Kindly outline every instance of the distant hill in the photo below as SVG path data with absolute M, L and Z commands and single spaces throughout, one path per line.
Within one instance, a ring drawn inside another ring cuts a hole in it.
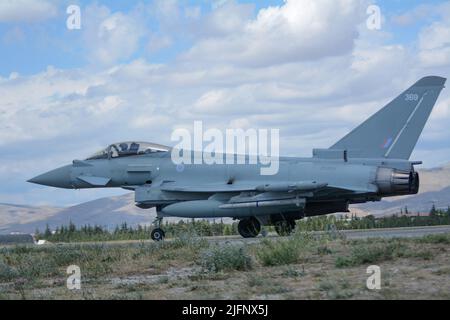
M 405 209 L 407 206 L 409 213 L 424 213 L 429 212 L 433 205 L 434 204 L 436 208 L 446 210 L 450 205 L 450 186 L 441 190 L 422 193 L 416 196 L 403 199 L 399 199 L 394 201 L 384 201 L 373 203 L 364 204 L 359 206 L 362 210 L 370 212 L 374 215 L 390 215 L 398 213 Z
M 56 215 L 62 210 L 61 208 L 43 207 L 37 207 L 27 206 L 8 204 L 0 204 L 0 233 L 5 233 L 4 231 L 12 232 L 13 231 L 10 227 L 11 224 L 15 224 L 32 225 L 36 223 L 50 219 Z
M 149 224 L 154 220 L 156 213 L 154 209 L 144 210 L 138 208 L 134 206 L 134 194 L 127 194 L 122 196 L 103 198 L 81 204 L 67 208 L 35 208 L 22 206 L 6 205 L 0 205 L 0 233 L 19 232 L 34 232 L 37 228 L 42 231 L 45 229 L 47 224 L 52 228 L 63 225 L 68 225 L 71 221 L 78 226 L 89 224 L 112 228 L 125 222 L 130 225 Z
M 143 210 L 134 206 L 134 193 L 126 194 L 127 195 L 99 199 L 67 208 L 37 207 L 8 204 L 0 204 L 0 233 L 20 232 L 33 233 L 37 228 L 43 232 L 47 224 L 52 228 L 62 225 L 67 225 L 70 221 L 79 226 L 87 224 L 104 226 L 111 229 L 124 222 L 133 226 L 140 224 L 145 225 L 151 224 L 156 215 L 155 209 Z M 450 164 L 439 168 L 420 170 L 421 188 L 419 195 L 414 196 L 390 198 L 379 202 L 354 206 L 351 211 L 361 217 L 368 214 L 381 215 L 388 215 L 400 212 L 400 210 L 407 206 L 410 212 L 428 212 L 434 203 L 437 208 L 447 208 L 450 204 Z M 168 221 L 177 221 L 180 219 L 172 218 Z

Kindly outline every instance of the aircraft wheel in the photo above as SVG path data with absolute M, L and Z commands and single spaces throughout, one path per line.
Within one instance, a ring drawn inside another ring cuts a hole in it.
M 283 220 L 275 222 L 275 229 L 278 235 L 281 236 L 289 236 L 295 228 L 296 223 L 295 222 L 294 220 Z
M 165 237 L 165 233 L 162 229 L 158 228 L 156 228 L 151 232 L 151 236 L 152 240 L 157 241 L 162 241 Z
M 261 225 L 259 221 L 255 218 L 249 218 L 251 219 L 246 219 L 240 220 L 239 224 L 238 225 L 238 231 L 240 235 L 244 238 L 253 238 L 258 236 L 261 230 Z

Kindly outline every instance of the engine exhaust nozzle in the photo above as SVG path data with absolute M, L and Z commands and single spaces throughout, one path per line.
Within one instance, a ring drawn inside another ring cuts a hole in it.
M 383 196 L 413 195 L 418 193 L 420 184 L 419 179 L 419 174 L 413 170 L 409 171 L 400 170 L 389 168 L 379 167 L 377 174 L 376 183 L 379 189 L 379 193 Z

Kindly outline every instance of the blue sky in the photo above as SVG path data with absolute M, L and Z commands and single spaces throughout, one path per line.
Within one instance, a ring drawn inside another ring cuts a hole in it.
M 3 42 L 2 49 L 2 59 L 0 63 L 0 71 L 2 76 L 9 76 L 10 73 L 15 72 L 25 75 L 33 74 L 43 70 L 49 65 L 59 68 L 81 68 L 89 62 L 85 54 L 81 32 L 66 30 L 65 25 L 68 16 L 65 9 L 71 4 L 78 4 L 82 10 L 93 3 L 106 6 L 113 12 L 122 12 L 129 13 L 141 2 L 133 1 L 114 0 L 116 1 L 60 1 L 56 4 L 57 14 L 46 21 L 33 23 L 24 22 L 20 23 L 14 22 L 0 24 L 0 34 L 4 35 L 18 27 L 21 31 L 24 38 Z M 176 57 L 177 53 L 188 48 L 193 42 L 187 36 L 187 39 L 180 38 L 176 44 L 168 50 L 149 56 L 153 62 L 165 63 Z M 283 1 L 273 1 L 269 0 L 257 1 L 248 1 L 239 1 L 252 5 L 256 14 L 259 9 L 272 5 L 281 5 Z M 197 6 L 201 8 L 202 13 L 207 13 L 213 10 L 212 1 L 205 0 L 203 1 L 180 1 L 180 3 Z M 146 24 L 147 29 L 158 30 L 157 18 L 149 15 Z M 129 61 L 137 57 L 148 56 L 141 45 L 132 57 L 124 59 Z
M 16 71 L 24 76 L 40 72 L 50 65 L 63 69 L 72 68 L 80 68 L 89 63 L 83 44 L 82 32 L 70 31 L 65 28 L 65 24 L 67 17 L 65 10 L 69 4 L 78 4 L 82 9 L 94 3 L 107 6 L 113 12 L 122 12 L 129 13 L 141 2 L 117 0 L 113 1 L 60 1 L 56 3 L 57 14 L 46 21 L 39 21 L 34 23 L 22 22 L 0 23 L 0 32 L 3 36 L 17 28 L 21 30 L 22 36 L 18 39 L 2 42 L 2 58 L 0 62 L 0 74 L 5 77 Z M 406 44 L 410 41 L 414 41 L 421 28 L 432 20 L 436 18 L 436 13 L 430 16 L 403 27 L 387 22 L 384 27 L 392 32 L 392 41 Z M 123 61 L 127 61 L 144 56 L 153 62 L 164 63 L 176 58 L 177 54 L 186 49 L 192 44 L 192 39 L 186 37 L 177 39 L 177 43 L 169 49 L 151 55 L 145 52 L 142 44 L 135 54 Z M 400 15 L 418 6 L 423 5 L 425 1 L 413 0 L 406 1 L 398 0 L 373 1 L 379 5 L 386 16 Z M 255 1 L 247 0 L 238 2 L 253 5 L 254 17 L 260 9 L 270 6 L 278 6 L 283 5 L 283 0 L 273 0 Z M 187 6 L 199 6 L 204 15 L 214 9 L 211 1 L 179 1 Z M 157 17 L 148 16 L 146 27 L 154 30 L 158 29 Z M 425 3 L 430 6 L 446 2 L 441 0 L 432 0 Z
M 87 155 L 112 142 L 136 139 L 167 143 L 173 129 L 182 126 L 190 127 L 195 120 L 203 120 L 208 126 L 221 128 L 234 127 L 279 128 L 281 133 L 281 151 L 287 155 L 309 156 L 311 148 L 328 146 L 420 77 L 435 74 L 447 77 L 450 72 L 450 1 L 387 1 L 344 0 L 235 1 L 231 0 L 201 1 L 95 1 L 17 0 L 0 2 L 0 180 L 9 182 L 0 184 L 0 203 L 11 203 L 65 206 L 124 191 L 69 191 L 52 189 L 26 184 L 28 178 Z M 425 161 L 425 166 L 433 167 L 450 161 L 449 134 L 446 129 L 450 114 L 450 95 L 444 91 L 413 156 Z M 380 7 L 383 18 L 381 30 L 367 30 L 367 7 L 374 3 Z M 81 7 L 81 30 L 67 30 L 66 7 L 75 3 Z

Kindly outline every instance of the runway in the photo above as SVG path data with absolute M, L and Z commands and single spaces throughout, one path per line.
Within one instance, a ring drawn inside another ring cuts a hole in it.
M 450 226 L 434 226 L 430 227 L 412 227 L 400 228 L 378 229 L 356 230 L 340 230 L 330 233 L 338 236 L 342 236 L 350 240 L 377 238 L 419 238 L 429 235 L 446 234 L 450 234 Z M 281 237 L 274 233 L 269 233 L 265 238 L 261 235 L 256 238 L 245 239 L 238 235 L 228 236 L 205 237 L 205 239 L 211 243 L 223 244 L 230 243 L 243 243 L 248 244 L 257 243 L 264 239 L 285 239 L 289 237 Z M 114 241 L 104 242 L 98 242 L 106 245 L 125 244 L 130 244 L 153 243 L 153 240 L 147 240 Z M 91 245 L 97 242 L 74 242 L 72 243 L 49 243 L 45 245 Z M 326 232 L 311 232 L 312 235 L 321 235 L 326 234 Z M 166 242 L 175 241 L 172 239 L 167 239 Z M 0 244 L 0 247 L 8 246 Z
M 340 231 L 346 235 L 347 239 L 356 239 L 379 238 L 412 238 L 421 237 L 429 235 L 442 234 L 450 233 L 450 226 L 435 226 L 431 227 L 419 227 L 401 228 L 381 229 L 359 230 L 354 230 Z
M 450 233 L 450 226 L 432 226 L 430 227 L 410 227 L 400 228 L 378 229 L 356 230 L 340 230 L 335 232 L 336 235 L 342 235 L 347 239 L 352 240 L 376 238 L 420 238 L 428 235 L 445 234 Z M 225 236 L 223 237 L 206 237 L 207 240 L 214 243 L 228 243 L 232 242 L 253 243 L 260 241 L 265 237 L 259 236 L 256 238 L 244 239 L 239 236 Z M 282 239 L 286 237 L 280 237 L 275 234 L 270 233 L 265 238 Z M 326 234 L 326 232 L 310 232 L 314 235 L 321 235 Z

